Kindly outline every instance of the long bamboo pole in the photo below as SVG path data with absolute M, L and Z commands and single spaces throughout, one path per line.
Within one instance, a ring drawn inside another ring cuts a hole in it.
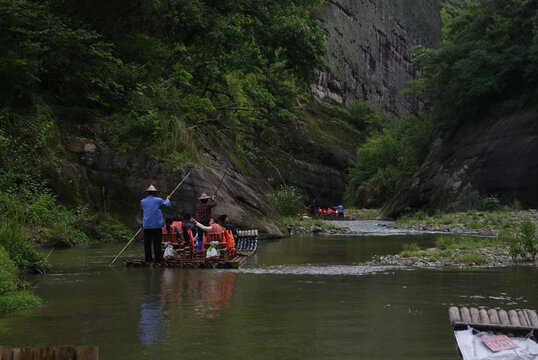
M 213 197 L 215 197 L 217 193 L 220 188 L 220 186 L 221 186 L 225 176 L 228 174 L 225 172 L 220 181 L 213 195 Z
M 108 266 L 112 266 L 115 262 L 123 253 L 140 232 L 141 232 L 142 228 L 140 228 L 136 233 L 129 241 L 125 246 L 112 261 Z M 168 196 L 168 198 L 172 196 L 175 192 L 183 183 L 190 175 L 192 170 L 191 170 Z

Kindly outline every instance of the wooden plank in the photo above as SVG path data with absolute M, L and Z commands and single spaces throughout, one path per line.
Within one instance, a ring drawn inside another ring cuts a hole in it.
M 529 317 L 530 323 L 534 328 L 538 328 L 538 316 L 536 312 L 536 311 L 526 309 L 525 311 Z
M 501 310 L 498 311 L 499 318 L 502 325 L 510 325 L 510 320 L 507 312 L 506 311 L 501 309 Z
M 57 346 L 55 352 L 55 360 L 76 360 L 76 354 L 77 352 L 75 347 L 73 346 Z
M 479 311 L 480 319 L 482 324 L 487 324 L 487 325 L 491 324 L 491 322 L 489 318 L 487 310 L 483 309 L 480 309 Z
M 55 354 L 54 351 L 54 347 L 50 346 L 45 346 L 41 347 L 36 347 L 34 350 L 34 360 L 55 360 L 54 358 Z
M 473 323 L 479 323 L 481 322 L 480 317 L 479 310 L 476 308 L 472 307 L 471 309 L 470 307 L 471 321 Z
M 12 348 L 13 354 L 13 360 L 33 360 L 33 355 L 34 351 L 33 348 L 27 347 L 21 347 L 17 348 Z
M 454 306 L 449 308 L 449 314 L 450 322 L 452 323 L 456 322 L 461 321 L 460 312 L 458 308 Z
M 495 309 L 489 309 L 488 312 L 489 317 L 491 324 L 499 324 L 501 323 L 497 312 Z
M 508 316 L 510 320 L 510 324 L 514 326 L 520 326 L 519 318 L 516 311 L 514 310 L 509 310 L 508 312 Z
M 518 314 L 519 321 L 521 326 L 526 327 L 530 326 L 525 316 L 523 311 L 521 310 L 516 310 L 517 316 Z
M 510 332 L 518 332 L 522 333 L 526 335 L 534 329 L 531 327 L 525 327 L 509 325 L 495 325 L 491 324 L 471 323 L 456 322 L 453 327 L 456 329 L 465 329 L 469 326 L 477 330 L 484 331 L 497 331 L 503 334 L 506 334 Z
M 97 346 L 91 345 L 84 345 L 86 346 L 81 346 L 77 347 L 77 360 L 98 360 L 99 358 L 99 351 Z
M 460 312 L 461 318 L 463 322 L 469 323 L 472 321 L 470 313 L 468 308 L 466 307 L 462 307 L 460 310 Z
M 0 345 L 0 360 L 12 360 L 12 348 L 8 346 Z

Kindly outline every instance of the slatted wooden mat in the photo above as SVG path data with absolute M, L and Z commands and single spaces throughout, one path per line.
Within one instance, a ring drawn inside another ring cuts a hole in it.
M 512 310 L 476 308 L 459 307 L 450 307 L 449 310 L 450 321 L 454 330 L 462 330 L 471 327 L 477 330 L 492 332 L 500 334 L 506 334 L 510 336 L 526 336 L 538 328 L 538 316 L 536 310 L 522 309 L 516 309 Z
M 526 327 L 538 328 L 538 316 L 535 310 L 519 309 L 506 311 L 501 309 L 482 309 L 462 307 L 451 307 L 449 310 L 450 319 L 451 323 L 464 322 L 462 323 L 489 325 L 496 325 Z

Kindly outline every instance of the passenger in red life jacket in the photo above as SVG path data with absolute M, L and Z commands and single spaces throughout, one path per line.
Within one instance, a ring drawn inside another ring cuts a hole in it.
M 162 234 L 169 234 L 173 232 L 172 226 L 173 220 L 173 218 L 171 217 L 166 217 L 165 220 L 165 224 L 162 228 Z
M 219 215 L 218 222 L 221 226 L 221 227 L 225 229 L 225 236 L 227 244 L 227 250 L 230 251 L 235 252 L 235 248 L 236 232 L 235 228 L 229 223 L 229 219 L 227 215 L 225 214 L 224 214 L 220 216 Z
M 217 223 L 213 217 L 211 217 L 209 221 L 209 226 L 206 226 L 197 221 L 196 219 L 192 218 L 190 219 L 191 223 L 192 223 L 200 229 L 210 234 L 219 234 L 224 233 L 224 229 Z M 207 243 L 207 238 L 204 237 L 203 244 Z
M 173 231 L 179 236 L 181 235 L 183 231 L 182 229 L 183 225 L 181 221 L 180 222 L 180 217 L 175 217 L 174 216 L 173 221 L 170 226 Z
M 318 216 L 321 217 L 322 215 L 322 209 L 320 208 L 318 208 Z
M 323 216 L 326 216 L 327 214 L 327 210 L 325 209 L 323 209 Z

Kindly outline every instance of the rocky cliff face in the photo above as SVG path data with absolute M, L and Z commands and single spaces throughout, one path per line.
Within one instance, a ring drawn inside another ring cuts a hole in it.
M 538 133 L 537 108 L 531 108 L 513 115 L 493 115 L 481 120 L 470 121 L 456 130 L 443 134 L 434 144 L 430 154 L 407 186 L 403 188 L 383 211 L 384 216 L 396 217 L 406 213 L 412 213 L 419 209 L 463 210 L 480 208 L 484 197 L 497 196 L 503 204 L 509 204 L 517 201 L 525 208 L 538 208 Z
M 438 0 L 329 0 L 328 4 L 318 16 L 320 22 L 326 33 L 327 55 L 325 61 L 327 69 L 319 74 L 318 82 L 313 88 L 314 94 L 319 98 L 331 98 L 339 103 L 346 105 L 355 100 L 367 101 L 379 109 L 402 113 L 417 108 L 419 104 L 401 95 L 406 86 L 407 82 L 415 77 L 411 68 L 409 49 L 417 45 L 423 45 L 427 47 L 437 47 L 441 39 L 441 25 L 439 4 Z
M 66 149 L 69 154 L 69 160 L 56 162 L 44 170 L 51 187 L 63 203 L 74 205 L 83 204 L 95 211 L 107 211 L 121 218 L 126 224 L 136 227 L 141 223 L 141 212 L 139 200 L 145 196 L 144 191 L 151 183 L 161 190 L 160 196 L 164 197 L 171 192 L 187 173 L 172 169 L 152 161 L 141 153 L 118 153 L 106 146 L 86 138 L 68 135 L 66 139 Z M 236 170 L 237 166 L 230 157 L 226 157 L 224 152 L 208 138 L 207 145 L 207 167 L 203 169 L 192 169 L 192 173 L 171 199 L 171 207 L 163 212 L 165 216 L 183 215 L 188 212 L 194 216 L 198 196 L 203 192 L 212 195 L 219 184 L 221 176 L 227 172 L 217 196 L 218 206 L 213 210 L 214 215 L 227 214 L 232 223 L 243 229 L 258 229 L 262 232 L 275 236 L 281 236 L 288 233 L 283 224 L 279 223 L 275 211 L 268 203 L 265 195 L 273 190 L 255 168 L 243 159 L 243 167 L 248 176 L 244 175 Z

